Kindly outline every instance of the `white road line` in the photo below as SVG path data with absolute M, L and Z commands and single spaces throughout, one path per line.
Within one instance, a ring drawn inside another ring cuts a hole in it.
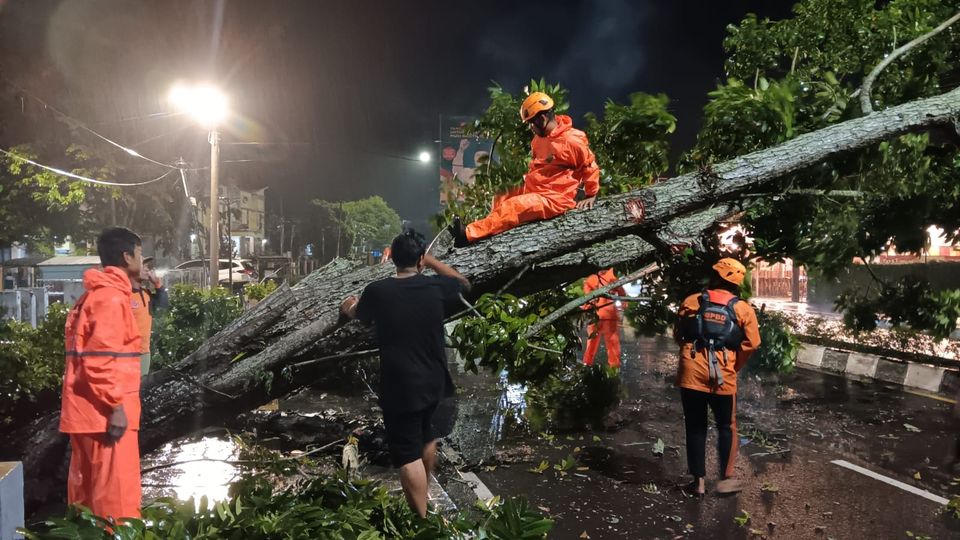
M 850 463 L 844 460 L 835 460 L 830 463 L 849 469 L 898 488 L 942 505 L 948 504 L 949 500 L 929 492 L 899 481 Z

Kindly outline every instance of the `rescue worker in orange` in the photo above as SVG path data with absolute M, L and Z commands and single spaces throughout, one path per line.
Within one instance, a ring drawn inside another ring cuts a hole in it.
M 718 451 L 720 479 L 715 489 L 722 494 L 739 492 L 743 487 L 736 478 L 735 465 L 738 449 L 738 437 L 736 427 L 736 407 L 737 375 L 760 344 L 760 336 L 756 314 L 752 306 L 737 297 L 747 269 L 738 260 L 723 257 L 712 267 L 715 272 L 704 291 L 689 296 L 681 303 L 675 336 L 681 347 L 676 384 L 680 387 L 685 423 L 688 467 L 694 481 L 687 488 L 701 497 L 705 492 L 705 459 L 708 418 L 708 408 L 713 411 L 718 433 Z
M 520 112 L 522 121 L 528 124 L 534 136 L 532 143 L 532 157 L 521 187 L 495 199 L 491 213 L 486 217 L 465 226 L 456 217 L 451 227 L 456 246 L 460 247 L 514 228 L 523 223 L 556 217 L 574 208 L 585 209 L 592 208 L 599 189 L 600 172 L 584 132 L 574 129 L 570 116 L 554 114 L 554 100 L 544 92 L 534 92 L 523 101 Z M 583 200 L 576 201 L 578 191 L 582 188 L 586 196 Z
M 152 323 L 153 315 L 158 307 L 163 308 L 167 307 L 167 293 L 161 281 L 150 266 L 153 261 L 153 257 L 145 257 L 143 261 L 141 273 L 137 279 L 132 280 L 133 290 L 133 297 L 131 305 L 141 338 L 142 345 L 141 364 L 141 373 L 143 377 L 149 373 L 151 362 L 151 351 Z
M 613 299 L 601 297 L 593 300 L 583 307 L 587 310 L 594 310 L 598 317 L 598 322 L 594 324 L 588 324 L 588 339 L 583 358 L 584 365 L 593 365 L 594 357 L 599 349 L 601 339 L 605 343 L 607 351 L 607 362 L 610 367 L 619 368 L 621 351 L 619 337 L 621 310 Z M 583 290 L 584 295 L 615 282 L 617 278 L 612 268 L 599 272 L 584 279 Z M 623 287 L 617 287 L 608 293 L 612 295 L 626 296 Z
M 60 431 L 69 435 L 72 452 L 68 480 L 67 503 L 85 506 L 97 515 L 115 520 L 140 517 L 141 494 L 138 434 L 140 420 L 141 338 L 132 310 L 132 281 L 140 278 L 142 251 L 140 237 L 126 228 L 112 228 L 104 231 L 96 241 L 102 267 L 86 270 L 83 280 L 86 291 L 68 314 L 65 332 L 66 363 L 62 395 Z

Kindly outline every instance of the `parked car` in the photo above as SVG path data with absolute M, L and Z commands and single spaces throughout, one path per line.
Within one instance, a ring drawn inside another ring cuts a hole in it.
M 254 265 L 252 261 L 245 259 L 234 259 L 232 262 L 232 284 L 234 288 L 250 283 L 256 283 L 258 279 L 257 273 Z M 220 259 L 219 264 L 219 272 L 218 279 L 221 285 L 225 286 L 231 283 L 231 261 L 228 259 Z M 210 262 L 206 260 L 197 259 L 186 261 L 175 267 L 176 270 L 200 269 L 206 269 Z

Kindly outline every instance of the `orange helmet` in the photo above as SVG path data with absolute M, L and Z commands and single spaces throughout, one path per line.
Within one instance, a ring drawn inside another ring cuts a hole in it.
M 554 107 L 554 101 L 550 96 L 542 92 L 533 92 L 524 99 L 520 111 L 520 115 L 523 122 L 528 122 L 540 112 L 549 110 Z
M 745 277 L 746 269 L 744 265 L 735 259 L 731 258 L 722 258 L 711 267 L 717 271 L 720 277 L 725 280 L 738 286 L 742 284 Z

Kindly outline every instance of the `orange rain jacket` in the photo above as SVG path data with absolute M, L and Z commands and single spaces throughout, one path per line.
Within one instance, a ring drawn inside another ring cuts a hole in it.
M 90 269 L 85 272 L 83 281 L 86 292 L 68 314 L 66 328 L 66 362 L 62 398 L 60 431 L 64 433 L 106 433 L 110 415 L 113 409 L 122 404 L 128 421 L 128 430 L 138 430 L 140 421 L 140 392 L 142 340 L 132 310 L 132 285 L 124 270 L 116 267 L 107 267 L 103 270 Z
M 596 164 L 594 155 L 589 148 L 586 134 L 572 127 L 572 121 L 569 116 L 557 115 L 558 126 L 545 137 L 535 136 L 532 142 L 532 157 L 522 186 L 496 198 L 490 215 L 466 226 L 466 236 L 471 242 L 509 230 L 523 223 L 556 217 L 575 207 L 577 193 L 581 183 L 587 196 L 594 197 L 599 190 L 600 171 Z
M 675 336 L 681 346 L 676 385 L 683 388 L 722 395 L 735 395 L 737 390 L 737 374 L 761 343 L 757 318 L 753 307 L 747 301 L 739 301 L 734 306 L 737 322 L 744 332 L 744 339 L 737 351 L 722 349 L 718 352 L 724 356 L 720 362 L 724 384 L 717 388 L 711 387 L 707 354 L 706 350 L 696 351 L 693 343 L 683 343 L 679 338 L 679 330 L 675 330 Z M 687 297 L 680 306 L 678 317 L 693 316 L 699 311 L 701 292 Z M 725 290 L 709 290 L 711 301 L 725 305 L 735 295 Z
M 619 313 L 616 306 L 615 301 L 607 298 L 596 298 L 583 307 L 583 308 L 596 310 L 599 319 L 604 320 L 619 320 Z M 617 279 L 613 269 L 608 269 L 592 275 L 586 278 L 583 285 L 583 291 L 585 295 L 590 293 L 595 290 L 615 282 Z M 626 294 L 621 286 L 610 291 L 611 295 L 625 296 Z
M 573 127 L 571 117 L 564 115 L 556 115 L 558 126 L 545 137 L 535 136 L 532 142 L 532 157 L 524 180 L 523 193 L 535 193 L 543 195 L 566 208 L 572 208 L 581 182 L 587 197 L 594 197 L 599 190 L 600 171 L 595 161 L 595 157 L 589 147 L 588 138 L 584 132 Z

